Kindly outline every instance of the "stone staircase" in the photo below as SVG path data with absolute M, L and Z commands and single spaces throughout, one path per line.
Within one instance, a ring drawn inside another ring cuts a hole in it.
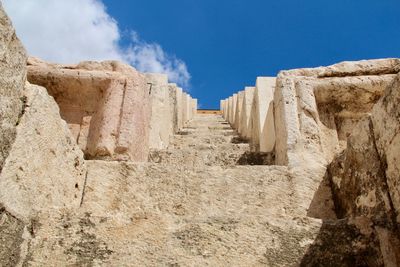
M 250 149 L 247 143 L 231 143 L 237 136 L 219 115 L 197 115 L 182 132 L 174 136 L 169 149 L 151 152 L 150 162 L 141 164 L 122 162 L 88 161 L 88 173 L 82 207 L 78 213 L 49 217 L 48 227 L 42 225 L 32 245 L 31 264 L 55 266 L 68 262 L 73 266 L 290 266 L 299 265 L 319 232 L 321 224 L 320 220 L 306 217 L 305 212 L 297 208 L 296 195 L 292 182 L 292 175 L 285 166 L 262 166 L 238 165 L 240 158 Z M 48 240 L 47 236 L 67 238 Z

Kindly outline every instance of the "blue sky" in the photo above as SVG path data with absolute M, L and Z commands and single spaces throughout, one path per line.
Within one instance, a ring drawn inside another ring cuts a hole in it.
M 185 62 L 191 75 L 191 94 L 199 99 L 203 108 L 217 108 L 221 99 L 225 98 L 249 85 L 253 85 L 257 76 L 275 76 L 280 70 L 294 68 L 327 65 L 341 61 L 389 57 L 400 57 L 400 0 L 340 0 L 332 1 L 310 0 L 281 0 L 277 1 L 259 0 L 149 0 L 104 0 L 108 11 L 118 22 L 121 29 L 134 28 L 144 40 L 161 44 L 165 50 L 177 56 Z
M 313 67 L 332 64 L 340 61 L 392 57 L 400 57 L 400 0 L 338 0 L 334 1 L 312 0 L 167 0 L 35 0 L 1 0 L 16 26 L 18 35 L 26 46 L 30 54 L 39 56 L 47 60 L 61 62 L 73 62 L 88 59 L 119 59 L 135 65 L 140 71 L 161 71 L 169 73 L 171 79 L 182 84 L 190 82 L 189 90 L 192 96 L 198 98 L 203 108 L 219 108 L 219 101 L 244 88 L 253 85 L 257 76 L 275 76 L 280 70 L 304 67 Z M 140 36 L 135 41 L 131 38 L 133 30 Z

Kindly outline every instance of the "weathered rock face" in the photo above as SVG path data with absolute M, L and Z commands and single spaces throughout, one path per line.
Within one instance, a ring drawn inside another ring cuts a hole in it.
M 328 166 L 328 176 L 331 181 L 337 214 L 341 218 L 365 218 L 371 227 L 370 231 L 376 236 L 377 243 L 382 255 L 383 261 L 386 266 L 400 266 L 400 239 L 398 217 L 399 211 L 398 184 L 400 180 L 398 169 L 394 171 L 400 164 L 397 159 L 400 151 L 396 144 L 396 137 L 400 132 L 400 120 L 396 117 L 399 112 L 398 106 L 400 91 L 399 74 L 387 88 L 384 95 L 374 108 L 371 116 L 366 117 L 358 122 L 347 141 L 347 148 Z
M 16 132 L 16 126 L 19 122 L 19 118 L 23 109 L 24 102 L 23 95 L 23 89 L 25 84 L 26 74 L 25 61 L 26 63 L 26 56 L 25 51 L 17 37 L 10 21 L 8 17 L 5 13 L 0 2 L 0 70 L 1 74 L 0 81 L 0 172 L 3 167 L 4 162 L 7 157 L 15 138 Z
M 82 153 L 74 141 L 66 123 L 60 117 L 58 107 L 53 98 L 48 95 L 46 89 L 38 86 L 27 85 L 25 90 L 26 106 L 17 128 L 16 138 L 0 176 L 0 188 L 6 189 L 0 191 L 0 201 L 9 213 L 27 222 L 34 218 L 36 214 L 54 209 L 79 209 L 83 193 L 86 171 Z
M 390 194 L 397 216 L 397 223 L 400 223 L 400 157 L 399 153 L 400 149 L 400 109 L 399 105 L 400 101 L 400 74 L 398 74 L 391 85 L 388 86 L 383 97 L 374 108 L 372 114 L 372 122 L 375 139 L 375 144 L 381 160 L 382 164 L 385 168 L 385 173 Z
M 312 69 L 304 69 L 281 72 L 278 77 L 274 98 L 275 108 L 275 122 L 278 139 L 276 145 L 276 156 L 277 164 L 288 164 L 294 166 L 302 164 L 306 161 L 314 161 L 318 164 L 326 165 L 333 157 L 337 153 L 345 147 L 345 139 L 359 120 L 372 110 L 373 106 L 383 94 L 384 90 L 392 81 L 399 68 L 399 60 L 389 59 L 387 60 L 376 60 L 356 62 L 346 62 L 331 66 Z
M 328 174 L 332 183 L 336 206 L 336 212 L 340 218 L 352 216 L 363 216 L 372 217 L 379 221 L 390 221 L 392 211 L 391 202 L 386 182 L 384 170 L 377 150 L 376 149 L 372 123 L 370 117 L 366 117 L 360 121 L 348 139 L 347 149 L 342 152 L 331 164 L 328 169 Z
M 169 137 L 173 134 L 172 129 L 172 123 L 173 119 L 171 116 L 171 108 L 168 85 L 168 79 L 167 75 L 159 74 L 146 74 L 149 83 L 151 83 L 151 108 L 152 106 L 151 115 L 150 126 L 149 141 L 149 145 L 150 149 L 162 149 L 167 147 L 169 143 Z
M 72 66 L 67 66 L 45 63 L 31 58 L 28 62 L 28 80 L 32 83 L 46 87 L 50 95 L 54 97 L 59 106 L 62 118 L 66 120 L 76 141 L 84 152 L 87 158 L 120 159 L 139 161 L 147 161 L 149 138 L 149 124 L 151 113 L 149 91 L 150 87 L 145 76 L 129 66 L 115 61 L 97 62 L 85 62 Z

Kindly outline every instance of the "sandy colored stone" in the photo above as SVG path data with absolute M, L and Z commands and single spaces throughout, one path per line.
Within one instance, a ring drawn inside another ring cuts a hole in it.
M 347 62 L 323 68 L 287 71 L 281 72 L 278 77 L 274 98 L 275 121 L 276 135 L 281 137 L 276 141 L 276 156 L 277 164 L 301 165 L 305 162 L 314 161 L 318 164 L 325 165 L 339 152 L 345 147 L 345 141 L 346 137 L 360 118 L 371 111 L 373 106 L 383 94 L 386 87 L 390 84 L 394 77 L 392 73 L 396 71 L 395 60 L 390 59 L 386 60 L 376 60 L 357 62 Z M 392 67 L 390 72 L 388 67 Z M 356 74 L 361 76 L 352 76 Z
M 233 128 L 239 131 L 240 120 L 241 116 L 243 102 L 244 94 L 244 90 L 237 93 L 236 106 L 234 117 Z
M 170 100 L 168 86 L 168 79 L 167 75 L 161 74 L 146 74 L 147 79 L 150 84 L 151 82 L 151 104 L 152 108 L 151 113 L 150 127 L 149 138 L 149 145 L 150 149 L 162 149 L 168 146 L 170 137 L 172 134 L 171 130 L 173 126 L 172 125 L 173 117 L 172 119 L 171 114 L 170 107 L 171 109 Z
M 251 135 L 250 139 L 252 150 L 258 152 L 271 152 L 274 150 L 275 142 L 275 132 L 274 109 L 273 101 L 274 97 L 274 93 L 276 81 L 276 77 L 258 77 L 256 81 L 256 85 L 254 93 L 253 103 L 251 111 L 251 118 L 250 123 Z
M 60 65 L 43 62 L 37 59 L 31 58 L 28 62 L 28 79 L 32 83 L 44 86 L 55 99 L 59 106 L 61 115 L 74 130 L 77 143 L 87 144 L 83 150 L 87 158 L 129 159 L 135 161 L 146 161 L 148 156 L 149 124 L 151 112 L 150 107 L 149 86 L 144 75 L 127 65 L 116 61 L 94 62 L 83 62 L 77 65 Z M 82 127 L 83 117 L 91 117 L 88 135 L 87 126 Z M 88 140 L 81 140 L 86 136 Z M 80 131 L 84 131 L 81 136 Z
M 236 111 L 236 107 L 238 94 L 233 94 L 232 99 L 232 101 L 230 111 L 229 122 L 231 125 L 232 127 L 234 124 Z
M 182 116 L 183 126 L 185 126 L 187 121 L 189 120 L 188 100 L 188 94 L 184 92 L 182 94 Z
M 177 94 L 177 112 L 178 127 L 180 131 L 183 127 L 183 92 L 182 88 L 179 88 L 179 86 L 176 92 Z
M 254 92 L 255 88 L 253 87 L 246 87 L 243 95 L 243 99 L 241 108 L 241 112 L 239 120 L 239 124 L 238 131 L 243 138 L 247 140 L 251 139 L 251 134 L 252 128 L 251 130 L 250 125 L 251 111 L 254 98 Z
M 0 201 L 7 211 L 23 221 L 28 222 L 41 212 L 47 212 L 53 209 L 76 209 L 80 206 L 85 181 L 86 169 L 83 158 L 83 154 L 75 142 L 65 122 L 60 118 L 59 109 L 53 98 L 48 95 L 45 88 L 33 85 L 27 85 L 25 89 L 26 106 L 17 129 L 16 139 L 5 162 L 0 178 Z
M 230 96 L 228 99 L 228 105 L 227 110 L 226 121 L 230 123 L 231 117 L 233 100 L 233 96 Z
M 178 99 L 177 92 L 178 88 L 176 84 L 170 84 L 172 83 L 168 84 L 168 88 L 170 103 L 170 115 L 172 119 L 172 125 L 171 123 L 172 128 L 171 129 L 171 135 L 178 132 L 179 131 L 178 118 L 178 113 L 179 115 L 178 108 Z
M 26 70 L 25 66 L 26 58 L 25 50 L 17 37 L 11 22 L 7 15 L 4 11 L 0 2 L 0 70 L 1 74 L 0 81 L 0 167 L 0 172 L 7 157 L 15 138 L 16 132 L 16 126 L 19 122 L 19 118 L 23 109 L 24 101 L 23 96 L 23 92 L 26 76 Z
M 198 107 L 198 99 L 192 99 L 192 118 L 194 118 L 196 116 Z
M 220 100 L 220 110 L 222 113 L 224 117 L 225 115 L 224 116 L 225 113 L 225 100 Z
M 335 204 L 336 212 L 339 218 L 363 218 L 368 221 L 370 228 L 370 232 L 374 235 L 377 242 L 376 247 L 380 249 L 385 266 L 398 266 L 400 263 L 400 242 L 396 226 L 394 205 L 396 200 L 390 196 L 390 183 L 389 178 L 385 174 L 385 165 L 378 152 L 371 117 L 368 116 L 360 121 L 351 134 L 347 142 L 347 148 L 329 165 L 327 173 L 332 189 Z
M 400 110 L 399 106 L 400 100 L 400 73 L 386 89 L 383 97 L 374 107 L 372 114 L 372 121 L 376 146 L 383 166 L 385 166 L 385 173 L 391 199 L 397 215 L 397 222 L 400 223 L 400 154 Z

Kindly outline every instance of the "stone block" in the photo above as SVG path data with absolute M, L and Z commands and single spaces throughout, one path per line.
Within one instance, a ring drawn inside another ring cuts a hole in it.
M 253 87 L 246 87 L 243 95 L 243 99 L 241 108 L 241 112 L 240 116 L 239 121 L 238 131 L 242 137 L 243 138 L 247 140 L 251 139 L 251 133 L 252 129 L 250 128 L 250 124 L 252 104 L 254 99 L 254 94 L 255 88 Z
M 193 118 L 197 113 L 198 105 L 198 100 L 196 99 L 192 99 L 192 114 Z
M 149 145 L 150 149 L 164 149 L 168 147 L 170 138 L 173 120 L 171 116 L 170 103 L 170 99 L 168 85 L 168 76 L 163 74 L 157 74 L 149 73 L 145 75 L 147 76 L 148 83 L 151 83 L 151 108 L 152 106 L 151 115 L 150 125 L 149 140 Z
M 226 114 L 226 121 L 230 123 L 231 117 L 233 100 L 233 96 L 230 96 L 228 99 L 227 109 Z
M 86 170 L 82 152 L 77 145 L 65 121 L 61 119 L 58 106 L 53 98 L 49 96 L 45 88 L 33 85 L 26 85 L 25 92 L 26 106 L 17 127 L 16 138 L 0 175 L 0 202 L 11 214 L 27 223 L 36 217 L 37 213 L 61 209 L 74 210 L 78 209 L 81 203 L 85 180 Z
M 75 141 L 87 147 L 82 147 L 85 155 L 88 159 L 108 159 L 142 161 L 147 161 L 149 146 L 149 127 L 151 111 L 149 90 L 150 86 L 147 81 L 145 76 L 129 66 L 115 61 L 95 62 L 83 62 L 77 65 L 60 65 L 47 63 L 31 57 L 28 61 L 28 79 L 31 83 L 46 87 L 50 95 L 54 97 L 60 108 L 61 117 L 75 129 Z M 88 122 L 83 122 L 84 117 L 91 117 L 89 125 L 81 126 Z
M 256 86 L 254 90 L 253 101 L 251 112 L 251 119 L 250 126 L 251 132 L 250 136 L 251 146 L 252 150 L 256 152 L 273 152 L 275 145 L 275 140 L 274 107 L 273 103 L 274 101 L 274 94 L 276 79 L 275 77 L 258 77 L 256 81 Z
M 244 96 L 244 90 L 237 93 L 236 106 L 234 117 L 233 128 L 239 131 L 240 120 L 241 116 L 243 100 Z
M 325 166 L 332 160 L 334 156 L 346 147 L 346 139 L 359 120 L 369 113 L 382 95 L 385 89 L 392 81 L 399 68 L 400 59 L 385 59 L 383 60 L 376 60 L 353 62 L 345 62 L 330 66 L 311 69 L 301 69 L 281 72 L 278 77 L 274 98 L 275 123 L 276 135 L 280 137 L 276 141 L 276 163 L 295 166 L 315 164 Z
M 170 109 L 172 121 L 172 125 L 171 134 L 173 134 L 179 132 L 178 117 L 178 101 L 177 92 L 178 88 L 176 84 L 170 84 L 172 83 L 168 84 L 168 88 L 170 101 Z
M 182 117 L 183 125 L 185 126 L 187 121 L 189 120 L 188 104 L 188 94 L 184 92 L 182 94 Z
M 231 107 L 230 109 L 229 122 L 233 128 L 234 124 L 236 111 L 236 107 L 238 94 L 233 94 L 232 99 Z

